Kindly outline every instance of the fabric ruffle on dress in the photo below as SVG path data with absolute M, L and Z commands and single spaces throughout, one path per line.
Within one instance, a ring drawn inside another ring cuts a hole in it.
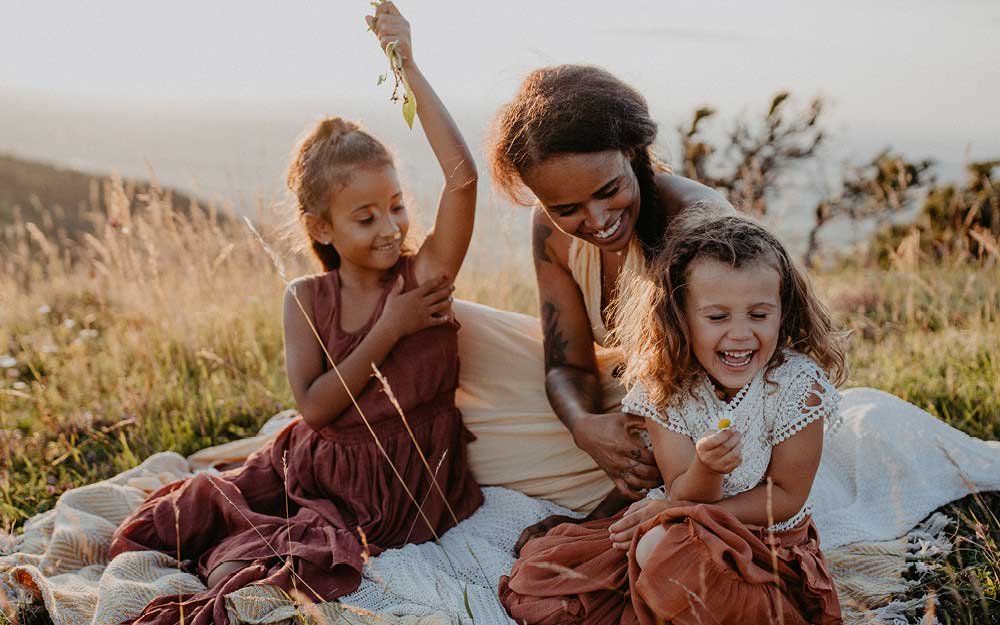
M 297 418 L 270 443 L 249 457 L 242 467 L 217 475 L 203 474 L 167 486 L 154 493 L 117 531 L 111 547 L 112 557 L 125 551 L 156 550 L 179 556 L 203 581 L 221 562 L 242 561 L 247 564 L 228 579 L 196 595 L 157 598 L 134 622 L 163 624 L 180 622 L 182 600 L 186 623 L 226 623 L 224 595 L 249 584 L 267 584 L 298 592 L 314 602 L 330 601 L 355 590 L 362 579 L 363 558 L 387 549 L 434 539 L 476 510 L 484 500 L 468 466 L 466 445 L 472 438 L 453 402 L 458 381 L 457 324 L 453 323 L 420 331 L 399 341 L 380 367 L 398 401 L 411 431 L 374 378 L 356 397 L 371 430 L 356 407 L 349 408 L 335 422 L 318 432 Z M 382 312 L 392 279 L 369 322 L 356 332 L 343 332 L 339 323 L 340 279 L 335 271 L 312 279 L 315 324 L 332 358 L 338 363 L 357 347 Z M 416 286 L 409 257 L 399 263 L 407 290 Z M 415 439 L 434 474 L 434 483 L 415 446 Z
M 607 528 L 623 515 L 577 524 L 564 524 L 526 544 L 509 577 L 501 578 L 500 598 L 515 622 L 542 625 L 572 624 L 603 625 L 714 625 L 777 622 L 779 610 L 786 625 L 829 625 L 842 623 L 835 588 L 819 547 L 818 534 L 810 518 L 789 530 L 771 533 L 763 528 L 747 526 L 718 506 L 704 504 L 670 509 L 644 524 L 637 532 L 628 553 L 613 549 Z M 635 563 L 635 547 L 642 534 L 661 524 L 667 533 L 642 570 Z

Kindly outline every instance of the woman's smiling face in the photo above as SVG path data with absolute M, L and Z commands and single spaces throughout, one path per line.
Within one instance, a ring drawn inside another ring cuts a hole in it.
M 587 241 L 607 251 L 620 251 L 626 248 L 634 230 L 640 206 L 640 192 L 637 179 L 625 153 L 619 150 L 609 150 L 600 152 L 560 154 L 549 158 L 523 174 L 522 179 L 538 199 L 556 227 L 567 234 Z

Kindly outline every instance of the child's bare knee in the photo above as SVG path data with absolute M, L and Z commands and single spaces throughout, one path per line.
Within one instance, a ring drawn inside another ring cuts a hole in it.
M 640 568 L 645 568 L 645 565 L 649 558 L 666 535 L 666 531 L 661 525 L 657 525 L 644 534 L 636 546 L 636 562 Z

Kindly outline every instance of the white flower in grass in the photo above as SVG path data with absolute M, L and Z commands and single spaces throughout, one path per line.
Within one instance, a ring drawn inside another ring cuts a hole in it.
M 0 356 L 0 368 L 8 369 L 15 366 L 17 363 L 16 359 L 8 355 L 3 355 L 5 356 Z
M 67 328 L 71 329 L 75 327 L 76 326 L 76 322 L 73 318 L 68 318 L 63 321 L 63 325 Z
M 23 390 L 27 389 L 28 385 L 24 382 L 22 381 L 18 381 L 13 383 L 12 387 L 16 390 Z
M 51 308 L 47 305 L 42 305 L 37 308 L 36 312 L 40 315 L 46 315 L 50 313 L 51 312 Z
M 84 329 L 79 332 L 79 337 L 84 340 L 96 338 L 99 334 L 96 329 Z

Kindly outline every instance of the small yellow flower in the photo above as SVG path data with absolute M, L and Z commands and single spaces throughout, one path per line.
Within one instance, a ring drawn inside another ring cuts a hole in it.
M 731 420 L 723 418 L 719 420 L 717 425 L 719 430 L 723 430 L 729 428 L 731 424 Z

